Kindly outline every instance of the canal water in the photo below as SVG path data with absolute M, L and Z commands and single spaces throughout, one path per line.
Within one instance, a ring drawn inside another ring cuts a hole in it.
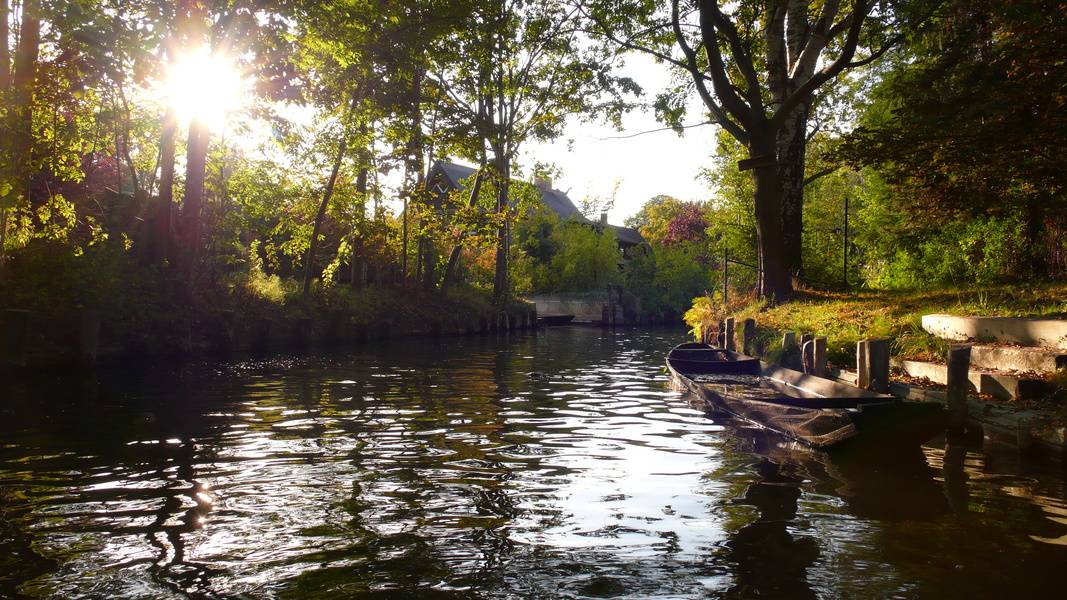
M 0 387 L 0 597 L 61 598 L 580 598 L 981 598 L 1063 597 L 1067 552 L 1067 510 L 1062 465 L 1020 459 L 1010 451 L 933 442 L 913 452 L 879 457 L 831 457 L 792 446 L 773 435 L 691 409 L 682 395 L 671 390 L 662 365 L 665 351 L 684 337 L 680 331 L 612 331 L 570 327 L 492 338 L 395 341 L 383 347 L 293 356 L 108 370 L 89 376 L 45 376 Z

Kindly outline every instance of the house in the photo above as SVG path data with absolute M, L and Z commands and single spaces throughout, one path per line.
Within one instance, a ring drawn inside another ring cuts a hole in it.
M 564 192 L 551 188 L 551 182 L 540 178 L 533 183 L 540 192 L 543 203 L 559 216 L 561 220 L 573 219 L 601 230 L 609 229 L 614 233 L 624 261 L 631 259 L 638 248 L 647 247 L 647 243 L 636 229 L 607 223 L 607 213 L 601 213 L 598 223 L 591 221 L 582 215 L 572 200 Z M 439 198 L 452 191 L 463 189 L 463 183 L 474 175 L 476 169 L 438 159 L 434 164 L 429 174 L 429 189 Z

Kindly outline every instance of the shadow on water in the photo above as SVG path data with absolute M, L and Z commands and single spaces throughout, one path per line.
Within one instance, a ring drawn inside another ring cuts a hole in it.
M 1057 565 L 1067 564 L 1067 496 L 1061 467 L 1041 467 L 978 446 L 942 441 L 889 457 L 816 453 L 761 430 L 692 409 L 666 385 L 662 353 L 682 337 L 679 332 L 563 328 L 534 335 L 399 343 L 354 351 L 105 371 L 91 377 L 49 377 L 3 383 L 0 407 L 0 597 L 485 598 L 715 597 L 987 597 L 998 594 L 1046 595 L 1058 588 Z

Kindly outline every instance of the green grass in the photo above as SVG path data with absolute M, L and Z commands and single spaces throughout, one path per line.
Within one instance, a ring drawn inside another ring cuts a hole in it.
M 801 291 L 794 301 L 769 308 L 751 298 L 739 299 L 725 310 L 737 319 L 755 318 L 766 353 L 772 356 L 779 350 L 783 331 L 809 332 L 828 337 L 828 358 L 832 363 L 844 366 L 854 366 L 856 341 L 871 337 L 893 337 L 892 354 L 901 358 L 941 361 L 947 350 L 947 343 L 921 329 L 921 315 L 936 313 L 968 315 L 1066 318 L 1067 314 L 1067 283 L 1040 283 L 919 291 L 866 291 L 851 293 Z M 721 305 L 699 300 L 686 315 L 686 322 L 697 330 L 721 319 L 725 314 Z

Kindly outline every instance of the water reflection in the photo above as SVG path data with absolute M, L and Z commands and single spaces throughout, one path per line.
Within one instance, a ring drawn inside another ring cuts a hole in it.
M 6 386 L 0 411 L 0 596 L 55 597 L 752 597 L 959 596 L 1016 590 L 1037 594 L 1056 589 L 1051 576 L 1067 557 L 1058 541 L 1067 533 L 1063 473 L 968 446 L 939 443 L 885 460 L 811 452 L 723 417 L 694 410 L 666 386 L 662 352 L 683 336 L 672 332 L 618 332 L 566 327 L 533 336 L 403 343 L 353 352 L 227 363 L 180 365 L 70 379 L 47 377 Z

